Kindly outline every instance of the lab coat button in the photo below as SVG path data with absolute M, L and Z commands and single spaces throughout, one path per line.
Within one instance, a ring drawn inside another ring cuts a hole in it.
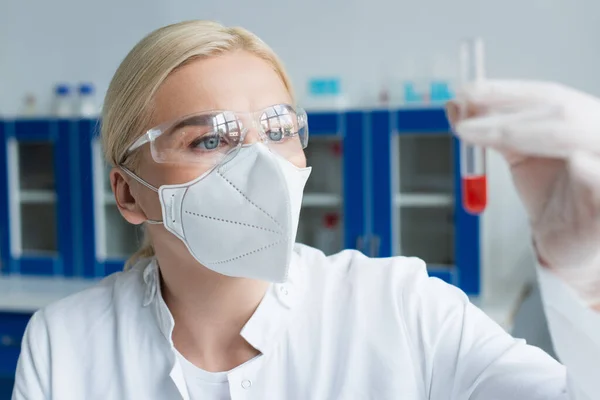
M 247 379 L 245 381 L 244 379 L 241 383 L 242 388 L 247 389 L 249 389 L 252 385 L 252 381 L 251 381 Z
M 284 286 L 281 286 L 280 288 L 280 292 L 285 296 L 287 296 L 289 292 L 288 293 L 288 289 Z

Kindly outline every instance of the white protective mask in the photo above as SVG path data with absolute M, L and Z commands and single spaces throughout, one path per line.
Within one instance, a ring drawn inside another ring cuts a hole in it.
M 304 187 L 312 168 L 298 168 L 282 157 L 272 152 L 262 142 L 240 148 L 237 155 L 227 162 L 218 166 L 190 182 L 176 185 L 162 185 L 158 190 L 165 228 L 184 242 L 192 256 L 205 267 L 227 276 L 257 279 L 273 282 L 286 282 L 297 231 Z

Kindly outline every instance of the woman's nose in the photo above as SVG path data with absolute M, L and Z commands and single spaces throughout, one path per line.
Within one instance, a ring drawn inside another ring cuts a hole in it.
M 264 141 L 261 134 L 255 129 L 250 129 L 244 139 L 244 144 L 252 144 Z

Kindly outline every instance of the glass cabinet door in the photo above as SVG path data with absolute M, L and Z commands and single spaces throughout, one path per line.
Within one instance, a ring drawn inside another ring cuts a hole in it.
M 471 245 L 465 246 L 465 233 L 471 238 L 472 226 L 478 222 L 465 217 L 456 203 L 461 197 L 456 191 L 458 181 L 456 140 L 452 135 L 443 109 L 404 109 L 374 113 L 371 122 L 371 176 L 373 183 L 373 232 L 380 239 L 380 256 L 403 256 L 418 257 L 426 262 L 429 274 L 461 287 L 462 270 L 467 268 L 470 274 L 477 266 L 471 262 L 476 256 L 477 249 Z
M 455 264 L 454 188 L 453 153 L 453 142 L 450 134 L 442 133 L 440 134 L 409 134 L 395 135 L 392 142 L 393 182 L 393 235 L 395 239 L 393 243 L 393 255 L 415 256 L 422 259 L 432 266 L 449 268 Z
M 73 221 L 72 178 L 70 137 L 71 133 L 69 120 L 60 120 L 29 119 L 25 120 L 4 121 L 4 132 L 6 151 L 6 166 L 8 211 L 9 273 L 41 275 L 73 275 L 73 247 L 72 243 Z
M 7 145 L 11 228 L 11 252 L 14 259 L 23 256 L 57 256 L 58 251 L 57 238 L 57 211 L 56 202 L 57 198 L 55 168 L 55 143 L 50 141 L 21 141 L 14 138 L 10 138 Z
M 343 247 L 344 220 L 343 215 L 343 153 L 342 140 L 339 136 L 329 135 L 315 135 L 310 138 L 309 144 L 305 151 L 308 166 L 312 167 L 311 175 L 305 188 L 297 238 L 297 242 L 303 243 L 321 250 L 328 255 L 341 251 Z
M 137 250 L 143 239 L 142 228 L 131 224 L 124 219 L 117 208 L 116 201 L 111 188 L 109 175 L 110 167 L 105 161 L 102 153 L 100 141 L 96 138 L 92 142 L 93 158 L 94 204 L 95 253 L 97 262 L 102 263 L 109 261 L 122 263 Z M 97 275 L 103 275 L 112 271 L 97 271 Z

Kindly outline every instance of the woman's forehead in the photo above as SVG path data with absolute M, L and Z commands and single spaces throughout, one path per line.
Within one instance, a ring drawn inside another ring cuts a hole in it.
M 230 110 L 242 112 L 256 111 L 274 104 L 291 103 L 292 99 L 281 78 L 269 63 L 250 53 L 239 51 L 215 57 L 193 61 L 178 69 L 169 76 L 157 91 L 154 101 L 154 125 L 206 110 Z

